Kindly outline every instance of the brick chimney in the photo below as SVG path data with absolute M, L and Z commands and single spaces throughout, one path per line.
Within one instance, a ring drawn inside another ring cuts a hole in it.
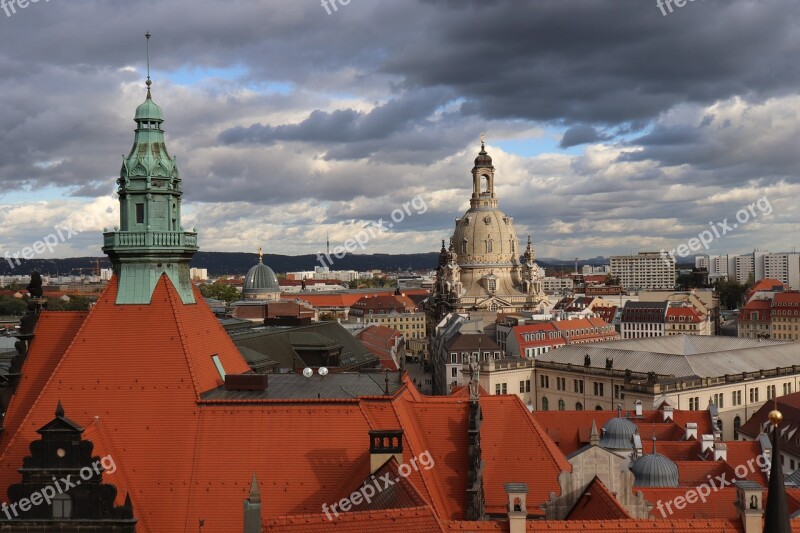
M 397 430 L 369 430 L 370 444 L 370 471 L 372 475 L 379 469 L 393 456 L 399 464 L 403 464 L 403 441 L 402 443 L 403 432 L 402 428 Z
M 526 500 L 528 488 L 526 483 L 506 483 L 504 487 L 508 497 L 509 533 L 526 533 L 526 521 L 527 517 Z

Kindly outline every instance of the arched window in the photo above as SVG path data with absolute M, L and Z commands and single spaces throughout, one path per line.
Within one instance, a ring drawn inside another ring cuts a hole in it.
M 735 416 L 733 423 L 734 429 L 734 440 L 738 440 L 739 434 L 739 429 L 741 424 L 741 420 L 739 416 Z
M 460 252 L 458 253 L 463 254 L 467 254 L 467 239 L 463 239 L 461 243 Z
M 581 402 L 576 402 L 576 403 L 575 407 L 576 411 L 581 411 L 583 410 L 583 406 Z
M 489 291 L 495 291 L 496 289 L 496 279 L 490 277 L 487 281 L 487 286 Z
M 489 309 L 494 312 L 495 310 L 496 312 L 499 308 L 499 304 L 498 306 L 497 302 L 492 302 Z
M 595 409 L 596 410 L 601 411 L 603 410 L 602 406 L 598 405 L 597 405 Z
M 72 506 L 71 497 L 67 494 L 63 494 L 56 495 L 52 500 L 52 516 L 54 519 L 71 518 L 72 514 Z
M 481 182 L 481 193 L 484 194 L 488 194 L 490 191 L 490 184 L 488 175 L 482 175 L 480 180 Z
M 717 419 L 717 427 L 720 433 L 722 433 L 723 429 L 723 424 L 722 420 Z
M 549 409 L 549 402 L 547 398 L 548 397 L 543 397 L 542 400 L 542 410 L 544 411 L 548 411 Z
M 565 409 L 565 403 L 563 399 L 559 399 L 558 403 L 558 407 L 559 411 L 564 411 Z

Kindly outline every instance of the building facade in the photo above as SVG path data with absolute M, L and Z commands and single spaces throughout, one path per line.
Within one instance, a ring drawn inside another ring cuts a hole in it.
M 622 286 L 628 291 L 674 289 L 675 285 L 675 259 L 666 252 L 640 252 L 636 256 L 611 256 L 610 261 L 611 273 L 612 277 L 619 279 Z

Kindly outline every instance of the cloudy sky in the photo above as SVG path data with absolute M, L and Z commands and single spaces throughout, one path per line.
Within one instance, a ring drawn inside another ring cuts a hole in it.
M 44 0 L 8 12 L 0 11 L 0 248 L 0 252 L 19 250 L 53 231 L 55 224 L 71 223 L 81 233 L 56 249 L 54 256 L 100 255 L 100 230 L 114 225 L 118 213 L 113 195 L 121 161 L 133 142 L 133 110 L 145 97 L 145 31 L 151 31 L 153 98 L 164 109 L 168 148 L 176 157 L 183 177 L 185 226 L 197 226 L 203 250 L 252 251 L 262 244 L 268 252 L 292 255 L 322 250 L 328 233 L 334 246 L 419 195 L 427 205 L 369 243 L 366 253 L 436 251 L 468 204 L 472 164 L 483 131 L 497 170 L 496 185 L 501 207 L 514 219 L 521 238 L 530 232 L 539 257 L 585 257 L 676 247 L 709 227 L 709 222 L 734 222 L 738 211 L 764 197 L 770 209 L 753 208 L 745 221 L 712 243 L 709 253 L 790 250 L 798 244 L 800 181 L 800 3 L 795 0 L 696 0 L 663 15 L 655 0 L 353 0 L 324 8 L 318 0 Z

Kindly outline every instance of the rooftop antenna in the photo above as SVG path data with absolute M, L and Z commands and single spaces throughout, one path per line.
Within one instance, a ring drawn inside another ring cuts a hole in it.
M 147 98 L 149 99 L 151 98 L 150 91 L 150 87 L 152 83 L 150 76 L 150 63 L 149 46 L 149 42 L 151 35 L 149 31 L 145 35 L 146 39 L 147 61 L 147 78 L 146 82 L 147 90 Z

